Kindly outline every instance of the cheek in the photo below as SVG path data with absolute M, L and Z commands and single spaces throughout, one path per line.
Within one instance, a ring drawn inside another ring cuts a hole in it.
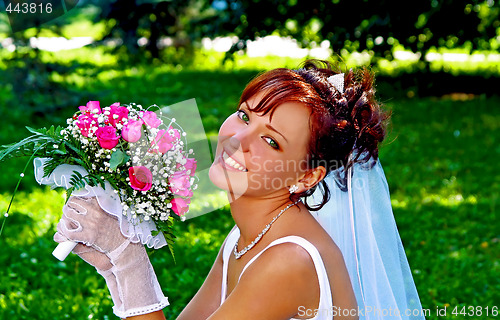
M 302 171 L 301 168 L 301 161 L 294 159 L 287 159 L 280 157 L 253 156 L 252 159 L 252 168 L 254 169 L 249 172 L 252 181 L 263 180 L 267 181 L 266 189 L 277 189 L 286 187 L 296 182 Z
M 219 136 L 228 136 L 234 133 L 236 129 L 237 125 L 237 117 L 234 113 L 226 119 L 221 126 L 219 130 Z

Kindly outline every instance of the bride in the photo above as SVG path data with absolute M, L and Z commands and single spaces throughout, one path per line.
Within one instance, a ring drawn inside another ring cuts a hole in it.
M 235 226 L 226 239 L 203 285 L 179 316 L 178 320 L 203 319 L 421 319 L 419 301 L 395 225 L 387 192 L 370 193 L 374 185 L 362 175 L 375 173 L 386 182 L 378 160 L 378 144 L 384 139 L 387 114 L 381 109 L 374 96 L 373 75 L 365 69 L 340 73 L 324 61 L 307 61 L 301 69 L 293 70 L 280 68 L 265 73 L 252 80 L 243 91 L 237 111 L 228 117 L 220 129 L 215 159 L 210 169 L 210 180 L 218 187 L 227 191 Z M 93 266 L 105 278 L 114 303 L 113 312 L 119 317 L 134 319 L 165 319 L 161 309 L 168 304 L 142 245 L 131 243 L 123 237 L 114 218 L 102 211 L 94 198 L 72 197 L 63 209 L 64 213 L 54 238 L 59 242 L 70 240 L 81 242 L 73 251 Z M 364 207 L 367 195 L 375 198 L 371 205 Z M 380 227 L 380 219 L 388 220 L 389 228 Z M 382 236 L 386 242 L 383 250 L 377 251 Z M 377 224 L 382 235 L 366 224 Z M 355 184 L 369 182 L 356 189 Z M 385 215 L 377 215 L 382 209 Z

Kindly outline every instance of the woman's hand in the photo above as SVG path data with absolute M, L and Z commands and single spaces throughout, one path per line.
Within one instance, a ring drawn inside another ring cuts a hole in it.
M 91 210 L 94 211 L 93 201 L 94 203 L 96 198 L 83 198 L 71 197 L 68 202 L 63 208 L 63 216 L 58 225 L 56 234 L 54 236 L 54 241 L 61 243 L 69 240 L 77 242 L 82 242 L 89 236 L 80 236 L 76 232 L 70 230 L 77 230 L 82 227 L 82 223 L 86 225 L 83 212 L 87 213 Z M 89 264 L 95 267 L 99 272 L 111 269 L 112 265 L 109 258 L 106 254 L 98 250 L 91 246 L 86 245 L 82 243 L 78 243 L 72 251 Z M 81 215 L 77 221 L 72 220 L 67 214 L 71 209 Z M 85 227 L 86 232 L 90 232 L 90 225 L 86 229 Z M 117 227 L 116 222 L 114 226 L 109 227 Z
M 73 251 L 84 260 L 95 267 L 105 279 L 111 294 L 114 304 L 113 310 L 116 315 L 122 318 L 139 315 L 152 314 L 158 315 L 158 311 L 169 304 L 167 299 L 163 294 L 144 246 L 140 243 L 133 243 L 121 233 L 118 219 L 102 210 L 95 198 L 71 197 L 63 209 L 63 215 L 57 227 L 57 232 L 54 237 L 55 242 L 61 242 L 69 240 L 79 242 Z
M 102 210 L 95 197 L 88 198 L 71 196 L 63 208 L 63 215 L 57 227 L 57 232 L 53 239 L 57 242 L 61 242 L 69 240 L 80 243 L 93 248 L 102 253 L 106 254 L 111 252 L 128 240 L 122 235 L 118 221 L 118 219 Z M 82 256 L 90 249 L 81 247 L 75 251 L 82 252 Z

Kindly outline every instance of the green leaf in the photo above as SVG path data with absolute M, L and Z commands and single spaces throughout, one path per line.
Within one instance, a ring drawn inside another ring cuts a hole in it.
M 45 128 L 36 129 L 26 126 L 26 129 L 32 133 L 38 136 L 46 136 L 51 138 L 56 139 L 61 137 L 60 132 L 63 128 L 64 127 L 58 126 L 56 127 L 53 125 L 48 128 L 43 127 Z
M 4 150 L 0 151 L 0 161 L 1 161 L 5 158 L 6 158 L 13 155 L 12 154 L 22 148 L 28 148 L 29 150 L 28 146 L 32 146 L 30 150 L 34 149 L 35 144 L 40 143 L 45 144 L 52 140 L 51 138 L 47 137 L 34 135 L 26 138 L 16 143 L 11 144 L 2 146 L 2 148 L 6 148 Z
M 47 135 L 52 136 L 54 135 L 55 129 L 54 125 L 52 125 L 47 132 Z
M 53 158 L 52 158 L 45 162 L 43 169 L 44 173 L 44 177 L 48 177 L 61 163 L 55 159 Z
M 83 181 L 83 177 L 82 176 L 79 172 L 75 171 L 73 171 L 73 173 L 70 178 L 70 184 L 71 184 L 73 189 L 80 189 L 80 188 L 85 186 L 85 181 Z
M 52 151 L 53 154 L 64 155 L 66 154 L 66 152 L 58 149 L 56 149 Z
M 72 150 L 79 155 L 81 155 L 82 151 L 76 147 L 72 145 L 66 141 L 64 143 L 68 148 Z
M 115 169 L 122 164 L 126 163 L 129 159 L 130 157 L 120 150 L 117 150 L 112 153 L 109 163 L 110 163 L 110 167 L 113 171 L 117 170 Z
M 36 129 L 32 128 L 28 126 L 26 126 L 26 129 L 32 133 L 36 135 L 44 135 L 46 132 L 47 131 L 46 128 Z
M 63 143 L 59 145 L 59 150 L 64 151 L 62 152 L 67 153 L 67 151 L 64 143 Z
M 72 193 L 75 189 L 73 185 L 71 188 L 70 186 L 70 188 L 66 190 L 66 196 L 65 203 L 67 203 L 72 194 Z
M 72 158 L 73 161 L 78 164 L 82 166 L 83 167 L 87 166 L 86 165 L 84 161 L 78 158 Z
M 174 262 L 175 265 L 176 263 L 176 262 L 173 246 L 172 247 L 173 243 L 174 242 L 170 243 L 167 245 L 168 247 Z

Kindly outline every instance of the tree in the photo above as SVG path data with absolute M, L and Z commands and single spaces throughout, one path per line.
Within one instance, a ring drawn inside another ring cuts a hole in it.
M 130 57 L 159 58 L 161 49 L 166 46 L 160 41 L 166 37 L 170 38 L 171 44 L 177 48 L 183 48 L 190 53 L 193 41 L 201 38 L 203 26 L 215 18 L 215 11 L 210 6 L 208 1 L 202 0 L 155 0 L 151 1 L 129 0 L 115 0 L 103 5 L 100 1 L 99 5 L 102 9 L 101 14 L 96 18 L 108 21 L 108 27 L 106 39 L 113 38 L 121 39 L 126 50 Z
M 306 46 L 312 41 L 329 40 L 335 52 L 345 48 L 352 50 L 373 50 L 376 56 L 392 57 L 392 48 L 398 43 L 410 50 L 424 54 L 432 47 L 457 47 L 467 44 L 473 49 L 490 49 L 500 25 L 498 18 L 500 7 L 498 1 L 488 0 L 433 0 L 429 1 L 371 0 L 333 0 L 329 1 L 317 0 L 218 0 L 226 3 L 220 11 L 217 30 L 225 30 L 227 35 L 233 33 L 241 39 L 232 49 L 233 51 L 243 48 L 246 40 L 250 40 L 276 32 L 283 36 L 291 36 Z
M 237 35 L 239 41 L 232 47 L 231 52 L 246 48 L 246 41 L 272 34 L 294 37 L 305 47 L 327 39 L 336 53 L 345 48 L 350 51 L 370 50 L 377 57 L 391 58 L 394 46 L 401 45 L 410 50 L 421 53 L 421 60 L 431 47 L 453 47 L 466 46 L 472 49 L 496 49 L 499 45 L 496 39 L 500 25 L 500 3 L 493 0 L 440 0 L 418 1 L 384 0 L 182 0 L 116 0 L 109 2 L 98 1 L 102 11 L 99 18 L 108 21 L 108 38 L 121 38 L 124 46 L 117 50 L 124 50 L 133 56 L 159 58 L 162 47 L 161 38 L 170 37 L 171 45 L 190 53 L 194 43 L 205 37 Z

